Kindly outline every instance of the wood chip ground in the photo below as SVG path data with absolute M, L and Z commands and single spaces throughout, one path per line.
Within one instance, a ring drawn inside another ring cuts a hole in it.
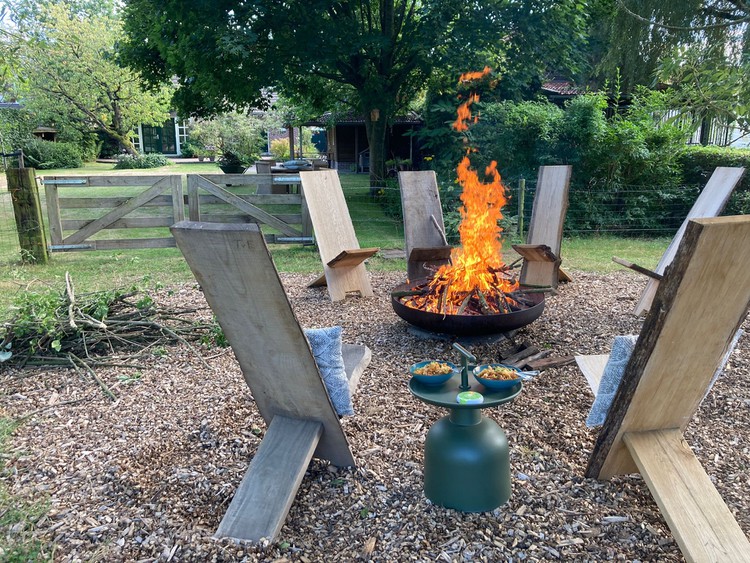
M 266 429 L 230 350 L 179 345 L 156 349 L 141 369 L 99 368 L 98 373 L 118 397 L 112 402 L 89 376 L 65 369 L 1 370 L 0 416 L 28 418 L 13 436 L 3 481 L 13 495 L 48 504 L 49 512 L 38 524 L 35 533 L 59 562 L 90 561 L 304 561 L 683 561 L 682 557 L 642 478 L 633 475 L 600 482 L 582 477 L 597 432 L 583 424 L 594 397 L 574 364 L 545 369 L 511 405 L 485 411 L 505 429 L 511 446 L 512 497 L 507 504 L 490 513 L 467 514 L 432 505 L 423 495 L 423 444 L 427 430 L 445 412 L 414 400 L 407 391 L 408 365 L 424 359 L 459 360 L 447 340 L 421 339 L 407 332 L 407 325 L 391 311 L 389 290 L 404 281 L 401 273 L 372 273 L 375 298 L 331 303 L 325 289 L 307 289 L 311 276 L 281 275 L 301 324 L 306 327 L 342 325 L 346 341 L 367 344 L 374 354 L 354 399 L 356 414 L 343 423 L 357 461 L 356 469 L 338 469 L 316 460 L 312 463 L 277 542 L 251 546 L 211 538 Z M 543 316 L 514 337 L 557 357 L 608 352 L 613 335 L 639 333 L 641 321 L 630 314 L 645 281 L 630 271 L 602 276 L 570 271 L 574 282 L 560 286 L 558 294 L 548 298 Z M 750 338 L 745 333 L 726 368 L 689 427 L 686 436 L 747 535 L 750 528 Z M 156 297 L 167 306 L 181 307 L 203 302 L 195 284 L 160 291 Z M 482 361 L 495 361 L 501 342 L 471 347 Z M 210 310 L 203 308 L 200 314 L 210 320 Z

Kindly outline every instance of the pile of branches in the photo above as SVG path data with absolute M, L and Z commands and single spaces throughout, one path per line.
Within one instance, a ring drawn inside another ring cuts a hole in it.
M 139 290 L 115 290 L 76 295 L 70 277 L 67 273 L 64 291 L 41 293 L 28 293 L 16 307 L 14 317 L 0 326 L 0 369 L 4 366 L 44 366 L 48 367 L 66 365 L 77 368 L 82 367 L 93 374 L 93 368 L 99 366 L 142 367 L 133 363 L 146 354 L 151 354 L 160 347 L 170 343 L 181 342 L 191 346 L 191 342 L 213 343 L 220 334 L 219 325 L 197 323 L 185 317 L 195 309 L 167 310 L 157 307 L 152 298 Z

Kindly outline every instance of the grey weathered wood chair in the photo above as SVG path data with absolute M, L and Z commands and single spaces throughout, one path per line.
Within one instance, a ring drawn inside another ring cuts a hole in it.
M 354 460 L 338 416 L 331 403 L 308 342 L 293 312 L 259 227 L 253 224 L 221 224 L 183 221 L 174 225 L 171 230 L 233 350 L 262 417 L 268 425 L 266 434 L 215 535 L 257 542 L 262 537 L 273 539 L 281 528 L 312 457 L 328 460 L 336 466 L 354 466 Z M 344 345 L 342 352 L 350 389 L 354 391 L 361 374 L 370 360 L 370 351 L 364 346 Z
M 634 310 L 635 315 L 644 315 L 650 307 L 660 280 L 666 269 L 674 258 L 689 221 L 696 218 L 716 217 L 721 213 L 733 191 L 743 176 L 745 169 L 733 167 L 717 167 L 705 187 L 701 192 L 654 270 L 652 271 L 614 256 L 613 261 L 645 274 L 649 277 L 647 284 Z
M 312 282 L 309 287 L 326 286 L 333 302 L 345 299 L 347 293 L 358 293 L 363 297 L 371 297 L 373 293 L 364 261 L 378 252 L 379 248 L 360 248 L 352 222 L 337 172 L 333 170 L 300 171 L 301 185 L 324 269 L 324 274 Z
M 444 229 L 444 221 L 436 176 L 434 171 L 402 171 L 398 173 L 403 215 L 405 247 L 407 264 L 407 276 L 409 280 L 432 277 L 436 269 L 450 261 L 451 248 L 447 241 Z
M 616 475 L 638 472 L 642 475 L 687 561 L 747 562 L 750 555 L 750 543 L 699 461 L 683 437 L 683 433 L 712 383 L 717 366 L 725 355 L 747 315 L 750 302 L 750 216 L 694 219 L 688 223 L 672 263 L 665 272 L 601 429 L 586 472 L 588 478 L 607 479 Z
M 567 165 L 556 165 L 539 167 L 537 185 L 526 244 L 513 245 L 513 249 L 524 258 L 519 279 L 521 285 L 557 287 L 561 274 L 560 265 L 562 261 L 561 254 L 561 247 L 564 222 L 568 206 L 568 194 L 572 167 Z

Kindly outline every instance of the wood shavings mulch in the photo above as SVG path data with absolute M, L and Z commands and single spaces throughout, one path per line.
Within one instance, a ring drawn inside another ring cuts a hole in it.
M 390 308 L 390 289 L 403 282 L 403 274 L 373 273 L 374 298 L 331 303 L 325 290 L 306 288 L 309 276 L 281 275 L 302 327 L 342 325 L 345 341 L 369 345 L 373 355 L 354 400 L 356 414 L 343 420 L 358 467 L 338 468 L 313 460 L 277 542 L 244 546 L 212 537 L 266 430 L 230 350 L 175 344 L 140 361 L 142 369 L 98 368 L 97 373 L 117 397 L 112 402 L 92 379 L 68 369 L 0 368 L 0 416 L 26 419 L 13 436 L 3 480 L 10 493 L 49 505 L 47 516 L 37 523 L 35 534 L 57 561 L 447 561 L 680 561 L 684 560 L 643 480 L 637 475 L 600 482 L 582 477 L 597 433 L 583 424 L 594 397 L 574 364 L 548 369 L 526 385 L 519 399 L 500 408 L 483 410 L 505 429 L 511 448 L 512 496 L 508 503 L 492 512 L 469 514 L 432 505 L 423 495 L 423 445 L 426 431 L 445 412 L 414 400 L 407 391 L 408 366 L 424 359 L 458 361 L 449 341 L 414 337 Z M 641 321 L 630 314 L 645 281 L 631 271 L 600 276 L 570 271 L 574 281 L 549 298 L 541 318 L 515 336 L 556 356 L 607 353 L 614 335 L 639 333 Z M 750 340 L 745 333 L 726 368 L 689 427 L 685 435 L 746 534 L 750 533 Z M 211 319 L 198 288 L 188 285 L 157 293 L 157 301 L 171 308 L 200 307 L 195 318 Z M 500 343 L 471 346 L 472 352 L 484 361 L 494 360 Z

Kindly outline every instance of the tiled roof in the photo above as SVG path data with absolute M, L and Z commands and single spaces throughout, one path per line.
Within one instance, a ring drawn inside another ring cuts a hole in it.
M 571 82 L 566 80 L 550 80 L 543 83 L 541 89 L 546 92 L 559 95 L 572 96 L 579 95 L 585 92 L 585 90 L 576 86 Z

